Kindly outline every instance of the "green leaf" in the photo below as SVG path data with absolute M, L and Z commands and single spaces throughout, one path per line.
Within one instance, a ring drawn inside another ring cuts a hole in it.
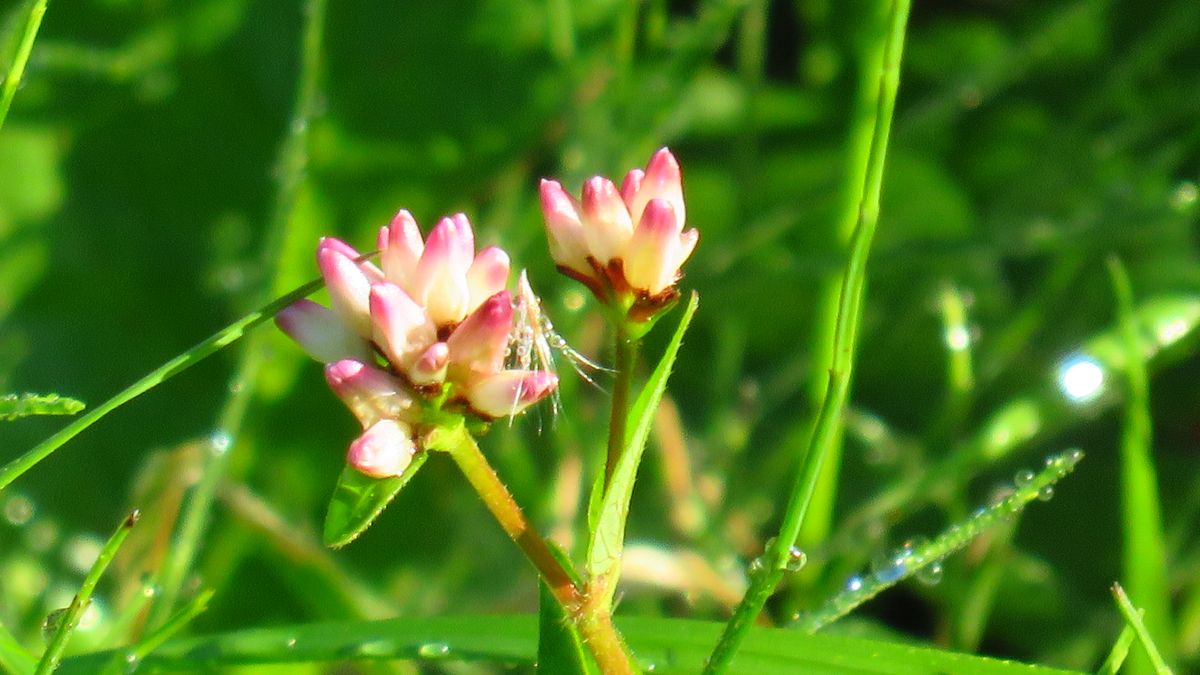
M 599 675 L 600 671 L 594 659 L 584 646 L 580 635 L 571 625 L 569 618 L 544 581 L 539 580 L 539 604 L 537 666 L 539 672 L 550 674 L 575 675 Z
M 412 618 L 312 624 L 246 630 L 170 641 L 145 658 L 140 669 L 147 671 L 218 671 L 245 665 L 403 659 L 470 661 L 500 663 L 531 663 L 537 652 L 537 617 L 529 615 Z M 806 635 L 794 630 L 753 627 L 727 672 L 736 675 L 869 673 L 907 675 L 947 673 L 958 675 L 1079 675 L 1075 672 L 945 651 L 922 646 L 839 635 Z M 723 625 L 718 622 L 632 617 L 616 622 L 648 670 L 651 664 L 656 675 L 699 672 Z M 112 651 L 65 659 L 59 674 L 92 673 L 112 659 Z
M 403 476 L 380 479 L 370 477 L 349 466 L 345 467 L 339 479 L 327 511 L 323 535 L 324 544 L 333 548 L 340 548 L 350 543 L 369 527 L 400 490 L 408 483 L 428 458 L 428 453 L 422 452 L 417 454 Z
M 25 393 L 23 394 L 8 394 L 0 397 L 0 420 L 11 421 L 27 416 L 42 415 L 74 415 L 86 408 L 83 402 L 56 394 L 41 394 Z
M 618 566 L 622 551 L 629 506 L 638 468 L 650 431 L 654 415 L 666 388 L 666 383 L 679 350 L 683 337 L 698 306 L 698 295 L 693 291 L 678 326 L 663 355 L 629 412 L 629 430 L 624 450 L 614 470 L 609 488 L 605 495 L 593 535 L 588 545 L 587 572 L 594 577 L 606 574 Z M 615 590 L 615 584 L 608 584 L 608 592 Z

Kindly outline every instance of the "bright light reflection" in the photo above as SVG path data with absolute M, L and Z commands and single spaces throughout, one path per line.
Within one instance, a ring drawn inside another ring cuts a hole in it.
M 1096 398 L 1101 391 L 1104 383 L 1104 372 L 1099 363 L 1090 357 L 1081 355 L 1070 358 L 1063 362 L 1059 369 L 1058 376 L 1058 384 L 1064 395 L 1072 401 L 1078 403 L 1086 403 Z

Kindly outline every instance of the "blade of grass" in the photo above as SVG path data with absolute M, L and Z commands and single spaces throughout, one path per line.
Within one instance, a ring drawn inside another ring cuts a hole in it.
M 920 547 L 905 547 L 890 555 L 884 565 L 839 593 L 814 612 L 801 617 L 797 623 L 800 630 L 810 633 L 815 632 L 835 621 L 885 590 L 914 575 L 927 566 L 940 563 L 947 556 L 963 548 L 977 536 L 1015 518 L 1032 502 L 1053 494 L 1053 485 L 1072 471 L 1083 456 L 1083 451 L 1073 450 L 1048 458 L 1042 471 L 1015 485 L 1012 494 L 1000 501 L 978 511 L 965 521 L 950 526 L 934 540 Z
M 34 0 L 26 22 L 20 44 L 3 82 L 3 86 L 0 90 L 0 129 L 4 124 L 10 107 L 21 80 L 44 15 L 46 10 L 47 0 Z
M 839 206 L 830 234 L 831 251 L 849 250 L 859 219 L 867 184 L 868 165 L 878 119 L 880 98 L 879 64 L 883 62 L 887 31 L 889 0 L 876 0 L 863 6 L 865 15 L 860 22 L 863 48 L 855 56 L 858 78 L 854 101 L 845 141 L 845 170 L 839 191 Z M 801 528 L 796 543 L 803 547 L 817 544 L 826 538 L 831 527 L 841 462 L 842 422 L 840 418 L 834 421 L 835 428 L 808 508 L 809 514 Z M 838 320 L 845 277 L 844 270 L 833 270 L 822 279 L 816 303 L 814 327 L 810 337 L 811 363 L 823 365 L 834 361 Z M 811 410 L 819 410 L 829 387 L 829 373 L 816 366 L 808 377 L 805 393 Z M 801 422 L 802 427 L 794 436 L 794 453 L 801 453 L 811 439 L 817 421 L 807 415 Z M 803 576 L 816 579 L 817 575 L 810 573 Z
M 1147 627 L 1142 620 L 1140 611 L 1133 606 L 1128 596 L 1119 583 L 1114 583 L 1111 590 L 1120 610 L 1128 625 L 1132 627 L 1154 669 L 1158 675 L 1170 675 L 1174 672 L 1165 662 L 1161 653 Z
M 1127 623 L 1123 628 L 1104 662 L 1098 670 L 1096 675 L 1116 675 L 1123 664 L 1136 637 L 1136 633 L 1132 625 Z M 1144 614 L 1143 610 L 1138 610 L 1139 617 Z
M 106 401 L 102 403 L 26 453 L 0 468 L 0 491 L 77 435 L 119 407 L 190 368 L 219 350 L 235 342 L 256 326 L 270 319 L 281 310 L 296 301 L 313 293 L 324 285 L 323 279 L 315 279 L 234 322 L 185 352 L 173 358 Z
M 1168 575 L 1157 478 L 1152 449 L 1152 427 L 1149 386 L 1139 331 L 1135 318 L 1133 290 L 1127 271 L 1116 256 L 1108 258 L 1108 268 L 1116 301 L 1120 333 L 1127 356 L 1125 418 L 1121 441 L 1121 502 L 1124 537 L 1123 546 L 1123 576 L 1130 589 L 1147 610 L 1146 624 L 1150 632 L 1164 648 L 1164 656 L 1168 662 L 1173 661 L 1173 629 L 1170 612 L 1170 597 L 1166 582 Z M 1133 672 L 1147 671 L 1145 662 L 1135 658 L 1130 663 Z
M 530 663 L 537 656 L 537 617 L 533 614 L 500 616 L 453 616 L 422 618 L 409 617 L 367 622 L 340 622 L 253 629 L 169 641 L 145 659 L 141 668 L 151 671 L 225 672 L 235 666 L 401 659 L 473 661 L 499 663 Z M 894 642 L 839 635 L 806 635 L 793 630 L 755 628 L 748 633 L 744 650 L 728 672 L 737 675 L 761 675 L 765 673 L 802 673 L 809 675 L 948 673 L 959 675 L 1068 675 L 1077 672 L 1007 661 Z M 656 675 L 697 672 L 722 626 L 718 622 L 640 617 L 629 617 L 617 623 Z M 65 659 L 61 674 L 93 673 L 112 658 L 112 651 Z
M 129 649 L 117 652 L 103 671 L 101 675 L 117 675 L 121 673 L 129 672 L 151 653 L 185 627 L 197 616 L 205 611 L 215 592 L 211 589 L 207 589 L 196 596 L 184 606 L 161 627 Z
M 886 32 L 886 41 L 876 73 L 879 93 L 871 143 L 865 156 L 864 191 L 840 294 L 827 389 L 806 453 L 801 462 L 778 535 L 764 555 L 763 570 L 756 575 L 716 646 L 704 672 L 713 675 L 726 669 L 744 636 L 794 559 L 793 545 L 799 534 L 822 471 L 824 459 L 838 441 L 853 365 L 853 354 L 866 276 L 866 264 L 879 214 L 879 200 L 888 139 L 899 81 L 899 72 L 910 1 L 894 0 Z
M 148 624 L 152 629 L 170 616 L 179 593 L 192 566 L 209 521 L 220 483 L 226 476 L 235 445 L 256 389 L 256 383 L 265 358 L 265 336 L 261 335 L 250 341 L 243 350 L 232 382 L 238 383 L 219 414 L 216 435 L 225 446 L 210 454 L 203 475 L 183 509 L 174 542 L 159 574 L 160 595 L 152 610 Z M 304 21 L 301 49 L 301 69 L 296 87 L 296 99 L 287 135 L 281 145 L 278 170 L 280 177 L 271 220 L 263 243 L 262 268 L 272 270 L 261 292 L 269 295 L 279 274 L 281 254 L 289 223 L 296 209 L 308 162 L 308 146 L 311 123 L 318 110 L 327 0 L 310 0 L 303 5 Z
M 79 590 L 61 618 L 53 635 L 37 666 L 36 675 L 45 675 L 54 671 L 58 667 L 69 638 L 90 601 L 91 596 L 100 579 L 140 516 L 139 512 L 134 509 L 121 523 L 103 547 L 99 555 L 84 579 Z

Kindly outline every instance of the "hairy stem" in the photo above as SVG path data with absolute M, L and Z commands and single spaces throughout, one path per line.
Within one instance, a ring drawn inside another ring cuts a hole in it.
M 638 345 L 638 341 L 630 337 L 628 330 L 622 322 L 617 329 L 615 363 L 615 379 L 612 397 L 605 469 L 604 487 L 606 492 L 611 482 L 614 471 L 626 444 L 628 414 L 631 397 L 633 377 Z
M 538 572 L 556 599 L 570 616 L 605 673 L 632 673 L 628 652 L 607 611 L 589 611 L 587 602 L 573 578 L 550 549 L 546 541 L 525 515 L 465 427 L 460 425 L 456 427 L 438 427 L 427 436 L 424 443 L 427 450 L 439 450 L 448 452 L 505 533 L 515 542 Z

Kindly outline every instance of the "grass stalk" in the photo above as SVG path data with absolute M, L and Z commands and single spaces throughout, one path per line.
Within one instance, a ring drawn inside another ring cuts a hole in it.
M 121 523 L 106 543 L 84 579 L 79 590 L 59 621 L 57 628 L 37 666 L 36 675 L 45 675 L 57 669 L 70 636 L 90 602 L 91 595 L 103 574 L 139 518 L 139 512 L 134 509 Z
M 184 507 L 173 546 L 161 569 L 159 582 L 162 592 L 151 614 L 149 625 L 153 628 L 169 618 L 187 575 L 192 568 L 200 543 L 206 531 L 220 483 L 226 476 L 235 445 L 254 394 L 258 374 L 264 362 L 264 336 L 257 336 L 244 347 L 233 380 L 232 392 L 219 415 L 213 450 L 209 455 L 202 477 Z M 309 0 L 304 6 L 305 21 L 303 30 L 301 68 L 292 118 L 280 152 L 279 169 L 280 179 L 271 220 L 262 252 L 263 268 L 273 270 L 261 293 L 265 295 L 271 292 L 280 268 L 279 253 L 298 199 L 308 161 L 309 125 L 317 113 L 327 0 Z
M 840 190 L 838 213 L 832 227 L 833 250 L 844 251 L 849 249 L 859 218 L 867 183 L 868 166 L 875 133 L 881 91 L 878 69 L 882 62 L 886 41 L 889 0 L 879 0 L 870 7 L 870 14 L 863 23 L 865 33 L 870 35 L 857 56 L 858 82 L 845 143 L 845 172 Z M 834 420 L 834 436 L 823 462 L 824 466 L 809 506 L 810 515 L 802 525 L 797 542 L 803 547 L 825 540 L 830 529 L 841 461 L 842 420 Z M 833 273 L 820 281 L 810 351 L 813 364 L 832 363 L 836 347 L 835 337 L 845 275 Z M 829 386 L 829 373 L 815 367 L 807 383 L 807 397 L 813 410 L 819 410 Z M 807 419 L 800 423 L 808 427 L 799 435 L 800 443 L 811 438 L 816 420 Z
M 102 672 L 102 675 L 118 675 L 131 671 L 146 657 L 189 624 L 194 618 L 205 611 L 214 593 L 211 588 L 195 596 L 162 626 L 126 651 L 117 653 Z
M 24 454 L 0 468 L 0 491 L 76 436 L 116 409 L 195 365 L 221 349 L 237 341 L 258 325 L 270 319 L 285 307 L 321 288 L 324 283 L 322 279 L 315 279 L 285 295 L 268 303 L 224 328 L 190 349 L 168 361 L 114 396 L 76 419 L 70 424 Z
M 1163 647 L 1163 655 L 1169 663 L 1173 658 L 1173 629 L 1170 611 L 1170 597 L 1166 582 L 1168 576 L 1157 475 L 1153 458 L 1149 384 L 1138 325 L 1135 320 L 1133 289 L 1127 272 L 1119 258 L 1109 257 L 1108 266 L 1117 306 L 1119 332 L 1127 355 L 1125 417 L 1121 438 L 1121 507 L 1124 537 L 1122 554 L 1124 581 L 1146 609 L 1145 624 L 1150 632 Z M 1129 662 L 1134 672 L 1146 672 L 1147 664 L 1138 657 Z
M 20 83 L 47 7 L 47 0 L 35 0 L 30 10 L 17 51 L 6 75 L 0 93 L 0 128 L 3 128 L 11 104 Z
M 726 668 L 747 632 L 794 559 L 793 545 L 800 532 L 826 457 L 838 440 L 853 364 L 853 354 L 866 275 L 866 264 L 879 214 L 879 200 L 888 139 L 899 81 L 899 72 L 910 0 L 894 0 L 891 6 L 884 48 L 875 74 L 879 93 L 870 149 L 865 156 L 864 188 L 850 254 L 841 287 L 827 390 L 814 429 L 809 446 L 796 477 L 779 533 L 764 555 L 764 568 L 755 577 L 714 649 L 704 672 L 710 674 L 720 673 Z
M 1114 583 L 1111 590 L 1120 610 L 1128 625 L 1132 627 L 1153 667 L 1154 671 L 1157 675 L 1170 675 L 1174 672 L 1166 663 L 1148 628 L 1142 620 L 1142 611 L 1134 607 L 1125 591 L 1119 583 Z

